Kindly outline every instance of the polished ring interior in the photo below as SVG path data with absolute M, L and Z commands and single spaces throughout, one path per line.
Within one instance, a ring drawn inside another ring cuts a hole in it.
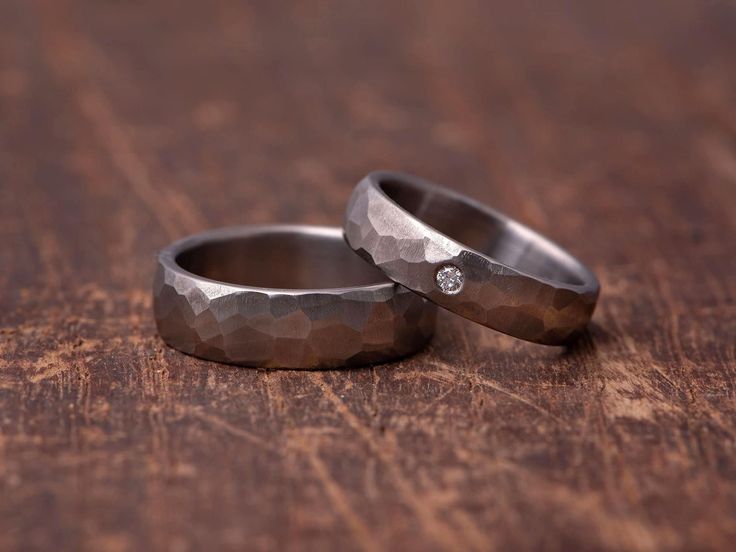
M 314 368 L 346 366 L 383 362 L 412 353 L 422 347 L 433 333 L 436 309 L 423 298 L 387 280 L 381 272 L 363 262 L 345 245 L 340 228 L 280 225 L 224 228 L 185 238 L 160 251 L 154 285 L 154 311 L 159 333 L 167 344 L 186 353 L 210 360 L 257 367 Z
M 467 197 L 411 175 L 389 172 L 373 172 L 358 184 L 348 205 L 344 227 L 347 243 L 357 252 L 395 281 L 427 297 L 437 304 L 465 317 L 510 335 L 534 342 L 552 345 L 565 343 L 582 331 L 592 316 L 599 292 L 599 281 L 588 268 L 552 242 L 506 216 Z

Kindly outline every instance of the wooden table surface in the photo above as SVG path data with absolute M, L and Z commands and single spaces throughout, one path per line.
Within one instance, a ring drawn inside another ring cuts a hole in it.
M 261 2 L 1 0 L 0 19 L 0 550 L 442 550 L 589 549 L 631 550 L 730 549 L 736 535 L 736 5 L 732 0 L 570 1 L 337 1 Z M 353 184 L 374 168 L 405 170 L 442 182 L 505 211 L 563 244 L 597 270 L 604 290 L 589 335 L 570 350 L 526 344 L 445 313 L 429 348 L 404 362 L 361 369 L 317 372 L 241 370 L 187 357 L 165 347 L 154 331 L 150 292 L 155 250 L 189 233 L 223 225 L 272 222 L 339 223 Z

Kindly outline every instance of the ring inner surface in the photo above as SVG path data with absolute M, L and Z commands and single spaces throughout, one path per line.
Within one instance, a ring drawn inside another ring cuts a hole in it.
M 280 232 L 272 234 L 258 234 L 250 236 L 209 241 L 181 252 L 176 257 L 177 264 L 191 273 L 214 280 L 233 284 L 265 288 L 301 289 L 338 288 L 378 284 L 389 281 L 380 271 L 367 263 L 350 250 L 341 238 L 288 232 Z
M 583 284 L 573 260 L 562 253 L 555 247 L 533 237 L 502 220 L 480 210 L 473 205 L 462 201 L 455 197 L 417 187 L 405 182 L 392 180 L 383 180 L 379 185 L 386 195 L 401 207 L 426 224 L 456 241 L 480 252 L 508 266 L 538 277 L 578 285 Z

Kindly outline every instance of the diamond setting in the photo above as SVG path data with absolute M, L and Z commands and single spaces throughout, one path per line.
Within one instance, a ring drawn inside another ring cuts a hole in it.
M 455 295 L 461 291 L 464 283 L 464 274 L 457 266 L 451 265 L 444 265 L 438 269 L 435 276 L 435 280 L 438 287 L 442 292 L 448 295 Z

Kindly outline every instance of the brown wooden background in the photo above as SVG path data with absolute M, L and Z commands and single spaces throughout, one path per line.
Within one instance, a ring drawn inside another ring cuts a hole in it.
M 730 0 L 566 2 L 404 1 L 265 2 L 0 0 L 0 549 L 112 550 L 292 549 L 297 550 L 730 549 L 736 537 L 736 4 Z M 569 351 L 525 344 L 446 314 L 429 349 L 402 363 L 358 370 L 302 373 L 238 369 L 189 358 L 165 348 L 154 332 L 149 291 L 155 251 L 177 237 L 219 225 L 289 221 L 338 224 L 353 183 L 374 167 L 416 172 L 488 202 L 553 237 L 591 265 L 601 277 L 604 291 L 590 336 Z

